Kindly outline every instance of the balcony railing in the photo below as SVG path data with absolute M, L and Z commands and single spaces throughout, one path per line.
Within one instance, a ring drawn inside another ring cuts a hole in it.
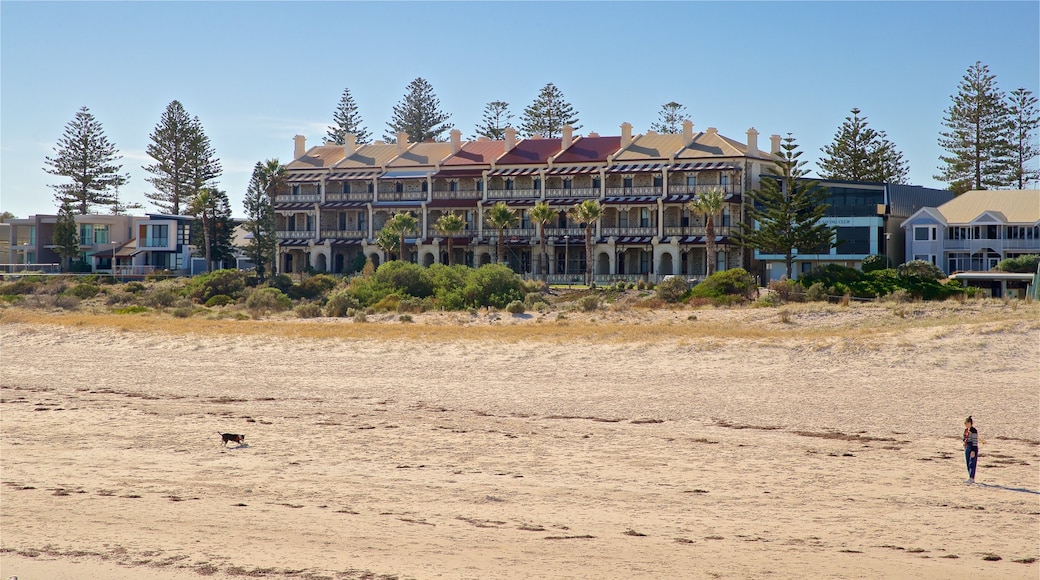
M 437 200 L 474 199 L 481 199 L 483 196 L 483 192 L 478 190 L 457 190 L 455 191 L 434 191 L 432 199 Z
M 1008 249 L 1023 250 L 1035 250 L 1040 251 L 1040 240 L 1000 239 L 943 239 L 943 249 L 948 250 L 976 250 L 984 248 L 990 248 L 994 250 Z
M 640 236 L 656 236 L 658 233 L 658 228 L 655 226 L 647 227 L 605 227 L 601 228 L 601 235 L 604 237 L 617 237 Z
M 593 188 L 554 188 L 545 190 L 545 194 L 546 198 L 562 198 L 573 197 L 596 198 L 600 196 L 600 188 Z
M 364 202 L 373 201 L 373 194 L 368 192 L 361 192 L 355 193 L 326 193 L 326 201 L 360 201 Z
M 585 228 L 581 227 L 572 227 L 558 228 L 548 227 L 546 230 L 546 235 L 550 237 L 556 237 L 569 236 L 572 238 L 583 238 L 585 233 Z M 595 235 L 595 228 L 593 228 L 593 235 Z
M 489 200 L 523 199 L 535 199 L 540 197 L 540 190 L 536 189 L 494 190 L 492 189 L 487 191 Z
M 149 248 L 163 248 L 170 247 L 171 245 L 168 239 L 162 238 L 145 238 L 139 242 L 138 247 Z
M 606 195 L 611 197 L 622 196 L 658 196 L 662 194 L 663 188 L 659 186 L 644 186 L 640 187 L 606 187 Z
M 324 229 L 320 231 L 321 238 L 346 239 L 362 239 L 367 237 L 367 230 L 326 230 Z
M 300 202 L 304 203 L 309 202 L 317 202 L 321 201 L 321 194 L 301 194 L 297 195 L 285 194 L 279 194 L 276 199 L 276 203 L 296 203 Z
M 703 226 L 665 226 L 664 231 L 665 236 L 702 236 L 706 235 L 706 228 Z M 733 226 L 725 226 L 715 225 L 715 236 L 729 236 Z
M 316 239 L 318 231 L 308 230 L 286 230 L 284 231 L 277 231 L 276 234 L 277 238 L 282 239 Z
M 714 189 L 718 189 L 727 194 L 731 194 L 740 193 L 740 186 L 735 184 L 699 184 L 695 185 L 679 184 L 670 184 L 668 187 L 668 192 L 670 195 L 693 194 L 702 193 Z
M 377 201 L 424 201 L 428 199 L 427 192 L 419 191 L 415 191 L 411 192 L 379 192 L 377 195 Z

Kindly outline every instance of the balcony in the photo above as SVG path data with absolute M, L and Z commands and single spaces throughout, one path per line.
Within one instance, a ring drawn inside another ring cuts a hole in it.
M 488 190 L 487 198 L 490 200 L 528 199 L 538 199 L 540 196 L 540 190 L 536 189 L 515 189 L 513 190 Z
M 279 194 L 276 198 L 276 203 L 312 203 L 321 201 L 321 194 L 301 194 L 297 195 L 287 194 Z
M 351 201 L 368 202 L 373 201 L 373 194 L 368 192 L 360 192 L 356 193 L 326 193 L 326 201 Z
M 165 238 L 144 238 L 138 241 L 138 248 L 167 248 L 172 247 L 169 240 Z
M 455 191 L 434 191 L 432 198 L 434 200 L 460 200 L 481 199 L 483 196 L 483 192 L 479 190 L 457 190 Z
M 1040 240 L 1004 239 L 943 239 L 943 250 L 963 250 L 976 251 L 986 248 L 992 249 L 997 251 L 1004 250 L 1032 250 L 1040 253 Z
M 340 230 L 320 230 L 320 237 L 323 239 L 363 239 L 367 237 L 367 230 Z
M 664 231 L 664 235 L 668 237 L 675 236 L 702 236 L 706 235 L 706 228 L 703 226 L 665 226 Z M 728 226 L 715 225 L 714 229 L 716 236 L 729 236 L 734 227 Z
M 405 192 L 378 192 L 376 201 L 379 202 L 402 201 L 415 201 L 422 202 L 426 201 L 428 197 L 427 192 L 421 191 L 407 191 Z
M 600 188 L 554 188 L 545 190 L 546 199 L 557 198 L 568 198 L 572 197 L 585 198 L 597 198 L 600 194 Z
M 287 230 L 283 231 L 276 231 L 276 237 L 279 239 L 316 239 L 317 235 L 317 231 L 309 230 Z
M 632 237 L 637 236 L 641 237 L 650 236 L 656 236 L 658 233 L 658 228 L 655 226 L 649 226 L 647 227 L 605 227 L 601 228 L 601 235 L 604 237 Z
M 695 185 L 679 184 L 670 184 L 668 187 L 668 193 L 671 195 L 696 194 L 702 193 L 711 190 L 717 189 L 721 190 L 728 195 L 740 193 L 741 188 L 737 185 L 733 184 L 699 184 Z
M 614 197 L 627 196 L 661 196 L 663 188 L 659 186 L 643 186 L 641 187 L 610 187 L 606 188 L 606 196 Z
M 576 226 L 576 227 L 555 228 L 551 227 L 546 228 L 546 237 L 559 237 L 568 236 L 573 239 L 574 238 L 582 239 L 585 234 L 585 228 Z M 593 235 L 595 235 L 595 227 L 593 227 Z

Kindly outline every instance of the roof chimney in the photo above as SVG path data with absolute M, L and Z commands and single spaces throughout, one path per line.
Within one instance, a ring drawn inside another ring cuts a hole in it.
M 688 119 L 683 121 L 682 128 L 683 126 L 683 146 L 686 147 L 690 146 L 693 142 L 693 129 L 694 123 Z
M 396 135 L 396 139 L 397 149 L 398 154 L 402 154 L 408 149 L 408 144 L 409 134 L 403 131 L 399 131 Z
M 353 152 L 357 149 L 356 134 L 351 133 L 347 133 L 344 136 L 345 145 L 344 143 L 345 156 L 349 157 Z
M 572 143 L 573 139 L 573 127 L 569 124 L 565 124 L 562 129 L 562 138 L 561 151 L 569 148 Z
M 771 147 L 771 153 L 775 155 L 780 154 L 781 150 L 781 136 L 777 134 L 770 135 Z
M 753 126 L 746 131 L 747 137 L 747 155 L 753 155 L 757 154 L 758 150 L 757 144 L 759 133 Z
M 306 137 L 302 135 L 295 135 L 294 138 L 294 159 L 300 159 L 305 154 L 306 150 Z
M 627 122 L 623 122 L 620 127 L 622 132 L 621 139 L 621 148 L 623 149 L 628 147 L 632 142 L 632 125 Z
M 453 129 L 450 133 L 451 150 L 451 154 L 457 154 L 461 147 L 461 131 L 457 129 Z
M 505 128 L 504 132 L 505 140 L 505 152 L 507 153 L 515 147 L 517 143 L 516 138 L 516 130 L 510 126 Z

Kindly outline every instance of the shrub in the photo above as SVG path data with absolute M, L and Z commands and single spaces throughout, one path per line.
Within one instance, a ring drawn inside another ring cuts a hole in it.
M 237 302 L 236 300 L 226 295 L 219 294 L 210 298 L 203 304 L 207 307 L 216 307 L 225 306 L 229 304 L 233 304 Z
M 367 257 L 362 253 L 358 253 L 351 262 L 350 266 L 347 273 L 361 272 L 365 267 L 368 262 Z
M 399 321 L 403 323 L 409 323 L 413 322 L 413 317 L 409 314 L 401 314 L 399 317 Z
M 136 296 L 128 292 L 118 291 L 108 294 L 105 300 L 106 305 L 127 304 L 133 302 Z
M 903 289 L 898 289 L 887 295 L 886 300 L 897 303 L 908 303 L 913 301 L 913 296 L 907 291 Z
M 405 297 L 400 300 L 397 307 L 397 311 L 400 313 L 421 313 L 425 311 L 425 305 L 422 299 L 411 297 Z
M 348 291 L 341 291 L 335 293 L 330 296 L 326 304 L 326 316 L 333 317 L 342 317 L 348 315 L 348 311 L 359 309 L 361 305 L 357 299 L 352 296 Z
M 144 279 L 147 281 L 160 281 L 169 279 L 173 277 L 173 272 L 169 270 L 164 269 L 160 270 L 155 270 L 146 274 Z
M 245 303 L 246 307 L 254 317 L 259 316 L 273 312 L 280 312 L 289 309 L 292 304 L 288 296 L 279 290 L 272 288 L 259 288 L 250 293 Z
M 646 289 L 646 282 L 641 279 L 637 281 L 636 285 L 636 289 L 641 291 Z
M 149 309 L 143 306 L 137 305 L 132 305 L 127 307 L 123 308 L 114 309 L 113 312 L 117 314 L 137 314 L 144 313 L 149 311 Z
M 303 280 L 298 284 L 290 287 L 285 293 L 292 299 L 297 300 L 313 300 L 322 297 L 336 287 L 338 281 L 335 277 L 325 274 L 318 274 L 309 277 Z
M 397 294 L 388 294 L 370 307 L 375 311 L 384 311 L 388 312 L 393 311 L 397 311 L 401 300 L 401 296 Z
M 861 264 L 861 271 L 867 273 L 879 270 L 890 268 L 891 264 L 887 256 L 877 254 L 873 254 L 864 258 Z
M 193 313 L 192 307 L 179 307 L 172 310 L 172 316 L 179 318 L 189 318 Z
M 146 286 L 140 282 L 136 281 L 132 281 L 127 283 L 123 286 L 123 290 L 127 292 L 133 293 L 137 293 L 142 291 L 146 289 Z
M 322 309 L 319 304 L 311 303 L 304 303 L 296 306 L 293 311 L 296 316 L 300 318 L 317 318 L 322 316 Z
M 520 287 L 521 280 L 518 275 L 505 265 L 497 264 L 489 264 L 481 267 L 473 271 L 464 289 L 467 305 L 472 307 L 491 306 L 498 308 L 503 308 L 514 300 L 522 300 L 524 296 Z
M 357 312 L 354 316 L 353 318 L 354 322 L 362 323 L 367 322 L 367 316 L 365 312 Z
M 524 298 L 524 306 L 528 308 L 534 308 L 538 304 L 549 304 L 545 297 L 542 293 L 537 291 L 527 293 Z
M 395 260 L 383 264 L 377 269 L 373 278 L 376 283 L 390 288 L 403 295 L 421 298 L 433 295 L 433 287 L 428 270 L 419 265 Z
M 813 302 L 827 301 L 828 297 L 828 291 L 825 285 L 821 282 L 815 282 L 805 290 L 805 296 L 806 300 Z
M 925 260 L 913 260 L 900 265 L 897 269 L 898 275 L 903 278 L 914 277 L 920 278 L 926 280 L 938 280 L 946 278 L 945 273 L 935 265 Z
M 74 286 L 66 291 L 66 294 L 77 297 L 82 300 L 85 299 L 89 299 L 95 297 L 101 289 L 96 286 L 91 284 L 81 283 Z
M 40 285 L 38 282 L 25 278 L 21 278 L 12 282 L 0 285 L 0 295 L 22 295 L 34 293 Z
M 756 287 L 754 279 L 748 272 L 741 268 L 736 268 L 714 273 L 692 289 L 691 296 L 715 299 L 725 296 L 736 297 L 738 303 L 740 298 L 749 297 Z
M 284 293 L 287 293 L 294 285 L 292 278 L 286 274 L 279 274 L 268 279 L 266 283 L 267 287 L 275 288 Z
M 523 302 L 515 300 L 506 305 L 506 311 L 512 314 L 525 314 L 525 306 Z
M 804 300 L 804 294 L 803 287 L 797 282 L 793 280 L 783 279 L 781 280 L 774 280 L 769 282 L 768 287 L 772 294 L 775 294 L 780 302 L 800 302 Z
M 237 269 L 222 269 L 195 277 L 189 283 L 186 289 L 187 296 L 196 302 L 204 303 L 214 296 L 223 295 L 234 298 L 240 298 L 247 285 L 246 280 L 247 276 L 245 272 Z
M 175 289 L 169 286 L 155 286 L 143 294 L 140 299 L 143 304 L 153 308 L 160 309 L 173 306 L 179 297 Z
M 679 276 L 671 276 L 662 281 L 657 287 L 656 291 L 658 297 L 668 302 L 673 303 L 681 301 L 681 300 L 688 290 L 686 280 Z
M 53 306 L 59 308 L 66 310 L 75 310 L 79 306 L 81 299 L 73 295 L 67 294 L 64 294 L 54 297 Z
M 999 262 L 995 269 L 1000 271 L 1018 273 L 1035 273 L 1040 263 L 1040 256 L 1036 255 L 1024 255 L 1016 257 L 1004 259 Z
M 785 302 L 779 293 L 774 292 L 770 292 L 757 299 L 753 304 L 753 306 L 760 307 L 776 307 L 780 306 Z
M 599 296 L 589 295 L 581 298 L 577 301 L 578 307 L 585 312 L 589 312 L 597 310 L 600 306 Z

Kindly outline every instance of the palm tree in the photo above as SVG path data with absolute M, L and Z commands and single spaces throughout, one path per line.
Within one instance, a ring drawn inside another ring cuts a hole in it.
M 556 219 L 557 213 L 545 202 L 539 202 L 531 209 L 531 217 L 532 221 L 538 224 L 540 244 L 542 257 L 541 262 L 544 277 L 546 281 L 548 280 L 549 264 L 545 231 L 547 225 Z
M 376 237 L 376 245 L 382 249 L 386 255 L 388 261 L 390 255 L 396 253 L 398 249 L 400 240 L 397 234 L 389 229 L 385 228 L 380 230 Z
M 500 264 L 505 261 L 504 242 L 504 230 L 513 226 L 517 222 L 518 218 L 515 211 L 509 208 L 505 202 L 499 201 L 486 211 L 485 220 L 488 225 L 496 229 L 498 233 L 497 248 L 497 260 Z
M 466 226 L 466 222 L 458 215 L 454 213 L 448 213 L 441 216 L 435 224 L 435 228 L 446 235 L 448 242 L 448 266 L 454 266 L 453 245 L 453 237 L 464 230 Z
M 725 204 L 725 192 L 718 188 L 712 188 L 697 195 L 695 199 L 689 203 L 689 209 L 705 214 L 705 228 L 707 251 L 707 257 L 706 272 L 708 276 L 714 273 L 716 263 L 715 218 L 722 210 Z
M 601 219 L 604 213 L 603 207 L 595 199 L 589 199 L 575 205 L 568 213 L 573 220 L 584 224 L 585 230 L 586 262 L 586 284 L 591 286 L 592 282 L 593 262 L 593 249 L 592 229 L 596 222 Z
M 264 185 L 264 190 L 268 197 L 269 201 L 273 203 L 275 195 L 285 188 L 286 182 L 286 170 L 285 165 L 281 164 L 277 159 L 269 159 L 261 164 L 261 174 Z
M 393 215 L 384 225 L 384 230 L 388 230 L 399 237 L 399 259 L 406 262 L 406 246 L 405 239 L 407 234 L 417 231 L 418 227 L 418 219 L 406 210 Z

